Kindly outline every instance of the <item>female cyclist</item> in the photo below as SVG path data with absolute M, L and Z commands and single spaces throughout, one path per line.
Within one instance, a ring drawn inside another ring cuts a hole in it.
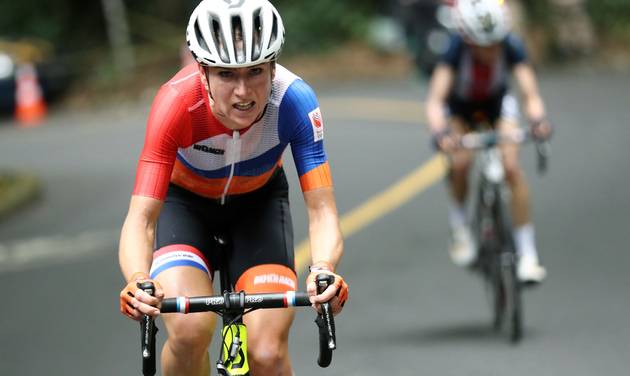
M 307 287 L 314 305 L 330 300 L 335 313 L 340 312 L 348 294 L 348 287 L 334 270 L 344 252 L 329 167 L 323 146 L 323 122 L 316 96 L 309 85 L 276 62 L 284 41 L 283 23 L 276 9 L 268 0 L 203 0 L 192 13 L 187 30 L 187 44 L 196 62 L 185 67 L 160 88 L 152 106 L 129 209 L 121 234 L 119 260 L 127 285 L 120 293 L 122 313 L 138 321 L 144 313 L 155 316 L 162 297 L 212 295 L 213 266 L 216 262 L 211 235 L 218 231 L 228 232 L 234 249 L 227 262 L 235 289 L 252 293 L 296 290 L 297 283 L 293 251 L 293 234 L 288 198 L 288 187 L 281 160 L 282 152 L 290 144 L 309 218 L 309 233 L 312 258 L 311 273 L 307 278 Z M 215 316 L 209 312 L 189 316 L 169 315 L 163 318 L 168 334 L 161 358 L 163 375 L 209 375 L 208 349 L 215 325 Z M 247 326 L 250 367 L 253 375 L 292 375 L 288 353 L 288 333 L 294 315 L 291 309 L 254 311 L 243 318 Z M 318 272 L 335 275 L 335 283 L 320 295 L 316 295 L 314 277 Z M 137 288 L 136 282 L 151 280 L 157 285 L 156 297 L 152 297 Z
M 504 0 L 459 0 L 453 4 L 451 10 L 457 34 L 453 36 L 449 49 L 434 71 L 431 79 L 427 102 L 427 116 L 429 126 L 438 147 L 444 151 L 452 154 L 452 164 L 449 179 L 451 198 L 449 209 L 449 219 L 452 231 L 452 239 L 449 251 L 452 259 L 456 264 L 464 266 L 469 265 L 476 260 L 476 248 L 466 220 L 465 203 L 467 192 L 467 175 L 473 156 L 470 151 L 457 150 L 457 138 L 485 122 L 502 132 L 507 132 L 518 127 L 519 115 L 517 101 L 508 91 L 508 81 L 512 74 L 521 92 L 525 113 L 537 137 L 548 138 L 552 130 L 546 119 L 544 104 L 539 93 L 535 74 L 527 60 L 524 46 L 521 40 L 510 32 L 510 16 Z M 514 235 L 519 261 L 517 271 L 519 279 L 529 282 L 541 282 L 547 271 L 540 264 L 535 244 L 534 229 L 530 219 L 528 187 L 523 172 L 519 165 L 517 145 L 503 145 L 502 149 L 503 161 L 512 195 L 513 221 L 515 225 Z

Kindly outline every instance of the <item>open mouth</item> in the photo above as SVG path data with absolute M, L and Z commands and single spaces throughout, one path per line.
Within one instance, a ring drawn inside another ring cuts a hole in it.
M 243 111 L 247 111 L 253 108 L 255 104 L 254 100 L 250 102 L 241 103 L 237 103 L 233 104 L 233 107 L 238 110 Z

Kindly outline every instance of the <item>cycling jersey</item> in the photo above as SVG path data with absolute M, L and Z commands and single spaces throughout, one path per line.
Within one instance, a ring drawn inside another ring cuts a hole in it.
M 282 66 L 276 64 L 276 71 L 269 100 L 262 117 L 248 128 L 241 130 L 228 129 L 216 119 L 211 110 L 207 93 L 200 80 L 198 64 L 191 64 L 180 71 L 169 81 L 161 87 L 153 103 L 148 122 L 145 143 L 138 166 L 133 194 L 164 200 L 170 182 L 201 196 L 218 199 L 224 204 L 226 196 L 251 192 L 263 186 L 280 166 L 283 151 L 290 144 L 303 191 L 332 185 L 328 162 L 323 147 L 323 121 L 315 94 L 308 84 Z
M 456 101 L 465 102 L 481 102 L 501 97 L 506 93 L 511 70 L 516 65 L 527 61 L 526 51 L 523 42 L 515 34 L 509 34 L 501 43 L 503 52 L 494 64 L 488 65 L 476 61 L 461 36 L 456 35 L 452 37 L 447 51 L 443 57 L 442 62 L 452 67 L 455 72 L 455 80 L 450 97 Z

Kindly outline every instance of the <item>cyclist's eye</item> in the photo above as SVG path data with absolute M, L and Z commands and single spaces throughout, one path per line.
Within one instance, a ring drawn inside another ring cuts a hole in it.
M 263 69 L 259 67 L 255 67 L 257 68 L 251 68 L 249 72 L 251 76 L 256 76 L 262 73 L 263 71 Z
M 231 71 L 227 71 L 228 70 L 224 71 L 219 71 L 218 73 L 219 77 L 224 78 L 232 78 L 234 75 L 235 74 Z

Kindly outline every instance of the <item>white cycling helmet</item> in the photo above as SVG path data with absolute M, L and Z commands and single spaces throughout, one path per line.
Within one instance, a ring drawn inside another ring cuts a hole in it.
M 511 28 L 511 21 L 508 7 L 505 3 L 505 0 L 456 0 L 452 9 L 454 25 L 462 36 L 478 46 L 488 46 L 503 40 L 509 32 Z
M 195 9 L 190 18 L 186 34 L 187 44 L 192 54 L 198 63 L 204 66 L 233 68 L 246 67 L 275 60 L 279 54 L 284 41 L 284 28 L 280 15 L 272 4 L 267 0 L 203 0 Z

